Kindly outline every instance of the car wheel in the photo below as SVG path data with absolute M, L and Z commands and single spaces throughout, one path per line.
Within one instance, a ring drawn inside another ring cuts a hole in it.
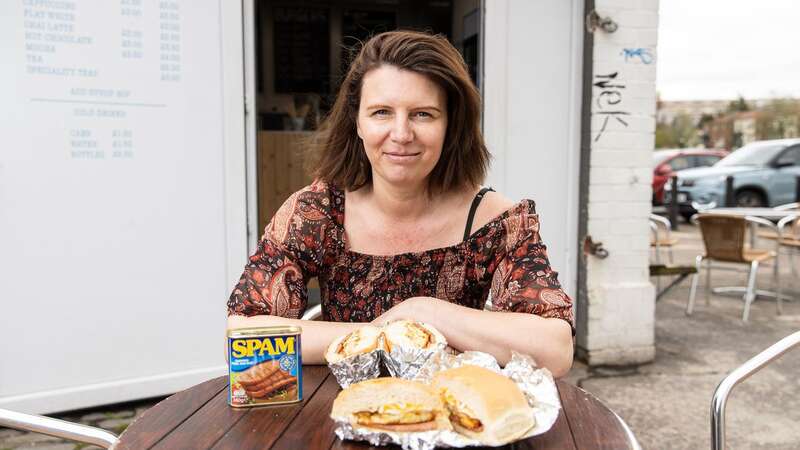
M 763 195 L 759 192 L 754 190 L 747 189 L 737 192 L 735 198 L 737 207 L 762 207 L 766 206 L 766 201 Z

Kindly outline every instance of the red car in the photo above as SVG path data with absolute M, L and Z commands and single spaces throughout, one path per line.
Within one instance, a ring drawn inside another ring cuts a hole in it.
M 719 149 L 671 149 L 667 150 L 657 150 L 653 152 L 654 171 L 653 182 L 653 196 L 652 201 L 653 205 L 659 205 L 663 204 L 664 191 L 664 186 L 677 171 L 691 168 L 711 166 L 730 153 L 728 151 Z

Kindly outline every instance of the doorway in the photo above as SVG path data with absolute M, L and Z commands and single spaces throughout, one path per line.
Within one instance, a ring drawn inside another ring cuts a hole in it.
M 315 1 L 311 0 L 284 1 L 254 0 L 255 101 L 257 226 L 260 233 L 278 209 L 290 195 L 313 181 L 307 171 L 310 154 L 304 149 L 304 141 L 310 138 L 332 105 L 341 80 L 346 72 L 354 48 L 374 34 L 399 29 L 425 31 L 444 35 L 463 55 L 473 80 L 480 86 L 479 54 L 481 0 L 390 0 L 379 2 L 348 0 Z M 319 288 L 316 280 L 311 280 L 308 286 L 310 306 L 319 302 Z

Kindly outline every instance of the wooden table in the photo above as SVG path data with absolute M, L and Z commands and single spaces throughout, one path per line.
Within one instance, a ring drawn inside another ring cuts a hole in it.
M 339 440 L 333 431 L 334 423 L 329 417 L 332 403 L 340 388 L 326 366 L 305 366 L 303 370 L 303 389 L 305 400 L 300 404 L 277 407 L 235 409 L 227 405 L 227 376 L 213 379 L 171 396 L 148 410 L 121 435 L 117 449 L 290 449 L 363 449 L 376 448 L 364 443 Z M 511 449 L 638 449 L 638 445 L 627 427 L 620 418 L 592 395 L 572 385 L 559 381 L 558 386 L 563 407 L 559 417 L 551 429 L 542 435 L 501 448 Z

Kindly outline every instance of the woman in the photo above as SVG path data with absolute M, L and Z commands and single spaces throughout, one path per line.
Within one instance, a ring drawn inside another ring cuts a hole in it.
M 398 31 L 379 34 L 365 43 L 350 67 L 330 114 L 318 132 L 319 159 L 313 184 L 292 195 L 274 216 L 228 302 L 228 327 L 302 325 L 304 363 L 323 363 L 324 349 L 336 337 L 361 326 L 365 322 L 382 323 L 403 318 L 422 320 L 438 328 L 457 350 L 479 350 L 493 354 L 502 365 L 510 359 L 512 349 L 530 355 L 558 376 L 565 375 L 572 363 L 572 302 L 561 289 L 555 272 L 551 271 L 539 233 L 539 223 L 532 200 L 514 203 L 499 194 L 480 189 L 490 157 L 480 133 L 480 97 L 458 52 L 442 37 L 413 32 Z M 324 321 L 298 321 L 307 305 L 306 281 L 316 276 L 320 283 Z M 492 312 L 482 309 L 491 294 Z

